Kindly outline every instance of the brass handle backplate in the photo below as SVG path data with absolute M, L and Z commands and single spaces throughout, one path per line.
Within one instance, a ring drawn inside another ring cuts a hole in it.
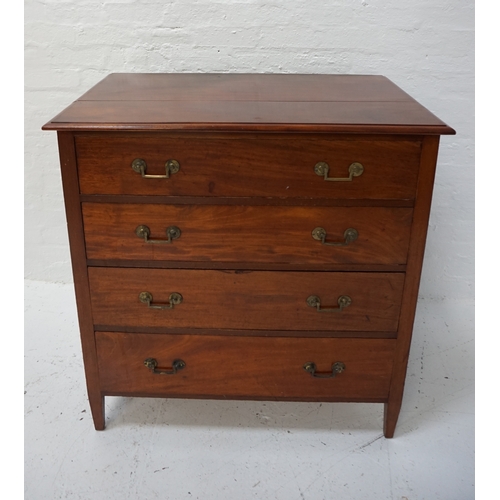
M 316 370 L 316 366 L 314 362 L 308 362 L 303 365 L 304 370 L 308 372 L 312 376 L 316 378 L 335 378 L 336 376 L 344 371 L 346 367 L 344 363 L 340 362 L 336 362 L 332 364 L 331 368 L 331 372 L 323 373 L 318 373 Z
M 325 162 L 319 162 L 314 166 L 314 170 L 317 175 L 323 177 L 325 181 L 335 181 L 339 182 L 346 181 L 352 181 L 354 177 L 358 177 L 362 175 L 364 171 L 364 168 L 362 164 L 358 162 L 355 162 L 350 165 L 348 169 L 349 177 L 338 178 L 328 177 L 330 166 Z
M 131 166 L 135 173 L 140 173 L 143 178 L 158 179 L 169 179 L 170 175 L 178 172 L 180 168 L 180 163 L 176 160 L 168 160 L 165 164 L 166 175 L 158 175 L 146 174 L 147 168 L 147 164 L 145 160 L 138 158 L 134 159 Z
M 337 302 L 339 307 L 329 308 L 321 308 L 321 301 L 318 296 L 310 295 L 306 301 L 308 306 L 315 308 L 319 312 L 340 312 L 347 307 L 352 303 L 352 299 L 348 295 L 343 295 L 339 297 Z
M 139 293 L 139 299 L 141 303 L 147 304 L 148 307 L 154 309 L 159 309 L 163 310 L 168 309 L 173 309 L 177 305 L 181 304 L 183 300 L 182 295 L 176 292 L 170 294 L 169 299 L 169 304 L 153 304 L 153 297 L 151 293 L 147 291 Z
M 150 239 L 150 234 L 151 232 L 149 227 L 145 225 L 139 225 L 135 230 L 135 234 L 142 239 L 147 243 L 156 244 L 172 244 L 173 240 L 178 239 L 181 235 L 181 230 L 176 226 L 170 226 L 166 229 L 167 239 L 160 239 L 162 240 L 154 239 Z
M 179 359 L 174 360 L 172 364 L 172 369 L 157 369 L 158 364 L 157 360 L 153 358 L 148 358 L 144 360 L 144 364 L 147 368 L 151 370 L 151 372 L 155 374 L 166 375 L 173 375 L 184 368 L 185 368 L 186 364 L 183 360 Z
M 325 229 L 321 227 L 316 227 L 312 232 L 312 237 L 316 240 L 321 241 L 321 244 L 329 246 L 346 246 L 355 241 L 359 237 L 357 230 L 353 228 L 349 228 L 345 230 L 344 235 L 344 241 L 330 242 L 326 242 L 327 233 Z

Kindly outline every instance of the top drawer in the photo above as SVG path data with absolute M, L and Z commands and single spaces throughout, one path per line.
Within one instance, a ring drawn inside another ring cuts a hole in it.
M 411 138 L 391 137 L 378 139 L 365 136 L 303 135 L 299 134 L 205 134 L 131 133 L 83 133 L 75 135 L 81 194 L 194 196 L 213 197 L 250 197 L 352 199 L 376 199 L 411 200 L 415 197 L 421 142 Z M 173 172 L 166 178 L 148 177 L 144 176 L 166 176 L 166 163 L 175 160 Z M 138 159 L 143 161 L 141 174 L 141 164 L 134 170 L 131 165 Z M 350 177 L 350 167 L 357 174 Z

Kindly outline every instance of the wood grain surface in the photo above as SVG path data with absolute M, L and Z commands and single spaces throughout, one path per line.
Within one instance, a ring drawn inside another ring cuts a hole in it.
M 45 125 L 43 130 L 238 130 L 291 131 L 352 133 L 379 133 L 454 134 L 452 129 L 385 77 L 374 75 L 283 75 L 160 74 L 125 75 L 114 74 L 109 76 Z
M 209 328 L 298 330 L 397 331 L 404 273 L 339 273 L 331 272 L 213 271 L 165 269 L 89 268 L 94 323 L 99 325 Z M 170 294 L 177 292 L 183 296 L 183 302 L 173 309 L 163 310 L 151 309 L 139 300 L 139 294 L 144 291 L 151 292 L 154 304 L 168 304 Z M 312 295 L 318 295 L 324 308 L 337 308 L 339 296 L 348 295 L 352 300 L 352 304 L 341 312 L 318 312 L 315 308 L 307 306 L 306 299 Z
M 439 137 L 429 137 L 424 141 L 418 185 L 418 196 L 416 204 L 409 249 L 407 276 L 405 281 L 401 312 L 401 316 L 395 353 L 394 367 L 392 376 L 389 400 L 385 407 L 384 430 L 385 437 L 393 437 L 402 402 L 409 355 L 418 297 L 418 293 L 421 276 L 431 206 L 439 143 Z
M 96 332 L 102 388 L 104 393 L 137 393 L 154 395 L 192 397 L 197 396 L 226 398 L 237 397 L 268 399 L 299 398 L 328 400 L 387 399 L 395 340 L 388 339 L 319 339 L 231 337 L 212 336 L 135 334 Z M 156 358 L 159 368 L 169 369 L 175 359 L 182 359 L 187 365 L 174 375 L 154 375 L 144 364 L 146 358 Z M 315 362 L 318 372 L 324 374 L 330 372 L 332 364 L 339 361 L 345 364 L 345 371 L 333 378 L 314 378 L 302 368 L 306 362 Z
M 81 194 L 198 196 L 215 197 L 329 198 L 342 199 L 414 199 L 421 146 L 420 140 L 376 140 L 349 137 L 289 135 L 221 134 L 77 134 L 76 139 Z M 147 162 L 147 174 L 165 175 L 165 161 L 175 159 L 180 163 L 180 170 L 166 179 L 144 179 L 130 167 L 137 157 Z M 358 162 L 364 166 L 363 174 L 349 182 L 326 181 L 315 173 L 314 168 L 318 162 L 327 162 L 330 167 L 329 177 L 347 178 L 350 164 Z
M 209 73 L 143 74 L 124 73 L 109 75 L 79 98 L 78 101 L 209 101 L 303 102 L 382 101 L 415 101 L 410 96 L 384 76 L 374 75 L 361 77 L 357 75 L 272 74 L 225 74 Z
M 195 205 L 183 206 L 152 204 L 101 204 L 83 203 L 83 212 L 87 259 L 99 259 L 204 262 L 256 262 L 300 264 L 310 263 L 365 264 L 405 264 L 408 250 L 408 242 L 413 210 L 405 208 L 366 208 L 284 207 Z M 134 232 L 140 225 L 146 225 L 151 231 L 149 238 L 163 242 L 167 241 L 166 229 L 171 226 L 179 227 L 181 236 L 171 243 L 147 243 Z M 348 228 L 355 228 L 359 238 L 345 246 L 328 246 L 313 238 L 312 231 L 318 227 L 324 228 L 327 235 L 325 243 L 345 243 L 344 233 Z
M 78 194 L 79 187 L 77 174 L 75 145 L 73 134 L 69 132 L 58 132 L 58 145 L 66 215 L 72 267 L 79 326 L 88 396 L 93 419 L 96 430 L 103 430 L 105 425 L 104 398 L 101 393 L 100 383 L 97 363 L 95 342 L 87 268 L 85 253 L 85 241 L 82 217 Z

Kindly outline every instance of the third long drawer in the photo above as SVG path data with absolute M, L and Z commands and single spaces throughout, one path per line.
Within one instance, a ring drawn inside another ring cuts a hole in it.
M 89 274 L 94 323 L 100 326 L 147 327 L 171 329 L 182 328 L 280 330 L 306 330 L 380 331 L 393 332 L 397 331 L 404 279 L 404 273 L 302 272 L 260 271 L 228 271 L 90 267 Z

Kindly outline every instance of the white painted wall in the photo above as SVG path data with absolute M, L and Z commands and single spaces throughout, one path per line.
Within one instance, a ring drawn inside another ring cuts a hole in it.
M 110 72 L 246 72 L 383 74 L 392 80 L 457 131 L 457 136 L 446 136 L 442 139 L 421 290 L 421 296 L 438 299 L 473 297 L 474 261 L 474 2 L 465 0 L 307 0 L 238 0 L 176 0 L 169 2 L 161 0 L 25 0 L 25 276 L 29 279 L 56 282 L 72 281 L 55 132 L 41 132 L 41 126 Z

